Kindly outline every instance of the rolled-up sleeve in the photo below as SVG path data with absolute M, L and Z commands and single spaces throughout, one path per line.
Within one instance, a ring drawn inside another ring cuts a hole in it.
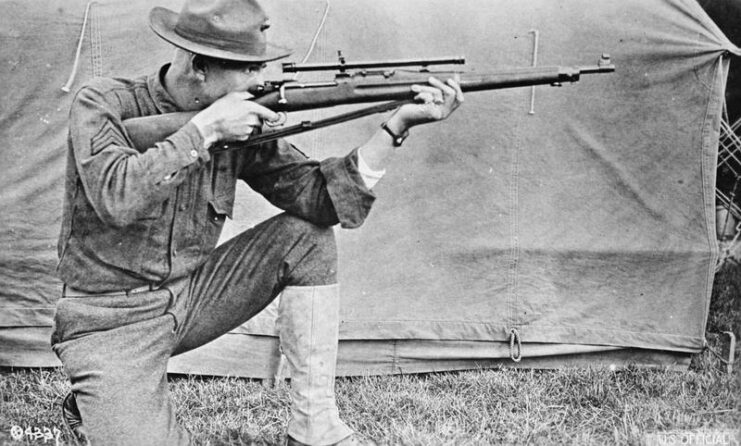
M 132 147 L 121 121 L 122 110 L 112 93 L 103 94 L 91 85 L 80 90 L 71 106 L 69 136 L 78 173 L 86 195 L 99 218 L 108 225 L 124 226 L 148 214 L 163 202 L 185 178 L 189 170 L 197 169 L 210 159 L 209 152 L 203 148 L 203 140 L 195 125 L 189 123 L 163 141 L 141 153 Z
M 357 167 L 357 148 L 344 157 L 334 157 L 319 161 L 309 159 L 301 152 L 284 140 L 280 140 L 260 145 L 256 150 L 245 149 L 249 153 L 240 177 L 277 207 L 314 223 L 322 225 L 333 225 L 338 223 L 344 228 L 355 228 L 361 226 L 369 213 L 375 198 L 373 192 L 367 188 Z

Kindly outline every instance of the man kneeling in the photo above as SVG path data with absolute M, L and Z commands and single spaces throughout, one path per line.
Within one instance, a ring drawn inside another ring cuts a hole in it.
M 169 357 L 199 347 L 251 319 L 282 292 L 277 324 L 281 345 L 290 365 L 292 409 L 287 432 L 288 444 L 357 444 L 353 431 L 340 420 L 334 394 L 340 300 L 336 281 L 337 261 L 333 224 L 351 228 L 362 224 L 375 198 L 371 191 L 409 127 L 446 118 L 464 100 L 459 86 L 452 80 L 414 87 L 418 102 L 400 107 L 366 143 L 343 157 L 313 161 L 282 139 L 239 151 L 211 153 L 212 147 L 247 139 L 267 120 L 277 120 L 276 113 L 251 101 L 248 88 L 261 84 L 264 64 L 288 56 L 288 50 L 266 43 L 267 17 L 255 0 L 188 0 L 179 14 L 160 7 L 150 12 L 151 29 L 176 47 L 174 58 L 155 73 L 135 79 L 95 79 L 78 92 L 71 109 L 63 223 L 59 241 L 59 274 L 65 285 L 57 307 L 52 345 L 71 381 L 73 391 L 64 401 L 64 416 L 70 427 L 96 445 L 177 445 L 190 443 L 189 433 L 177 424 L 167 386 L 166 374 Z M 285 212 L 215 247 L 226 217 L 231 215 L 238 178 Z M 141 152 L 133 148 L 121 122 L 125 119 L 177 111 L 199 111 L 192 120 L 157 145 Z

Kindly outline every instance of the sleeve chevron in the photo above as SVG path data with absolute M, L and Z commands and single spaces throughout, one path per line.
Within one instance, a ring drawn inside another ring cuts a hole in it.
M 107 147 L 111 145 L 126 145 L 125 139 L 118 128 L 117 129 L 111 121 L 107 120 L 104 123 L 96 134 L 91 139 L 90 145 L 91 147 L 91 154 L 95 155 L 99 153 Z

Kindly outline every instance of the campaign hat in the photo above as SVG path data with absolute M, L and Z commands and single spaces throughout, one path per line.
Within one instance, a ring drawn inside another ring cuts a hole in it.
M 193 53 L 225 60 L 261 63 L 275 60 L 291 55 L 291 50 L 267 42 L 266 31 L 270 25 L 268 17 L 256 0 L 187 0 L 179 14 L 163 7 L 154 7 L 149 14 L 150 26 L 154 32 L 169 43 Z

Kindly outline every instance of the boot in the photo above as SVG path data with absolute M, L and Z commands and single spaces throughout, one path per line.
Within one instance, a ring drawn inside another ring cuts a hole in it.
M 338 284 L 321 286 L 299 287 L 286 287 L 281 296 L 277 325 L 281 347 L 289 366 L 291 381 L 292 416 L 287 429 L 289 440 L 298 444 L 321 446 L 336 444 L 353 435 L 353 431 L 339 418 L 334 392 L 339 322 L 339 297 Z
M 62 403 L 62 420 L 79 444 L 87 445 L 89 444 L 87 438 L 80 413 L 76 401 L 75 394 L 71 392 L 67 394 Z

